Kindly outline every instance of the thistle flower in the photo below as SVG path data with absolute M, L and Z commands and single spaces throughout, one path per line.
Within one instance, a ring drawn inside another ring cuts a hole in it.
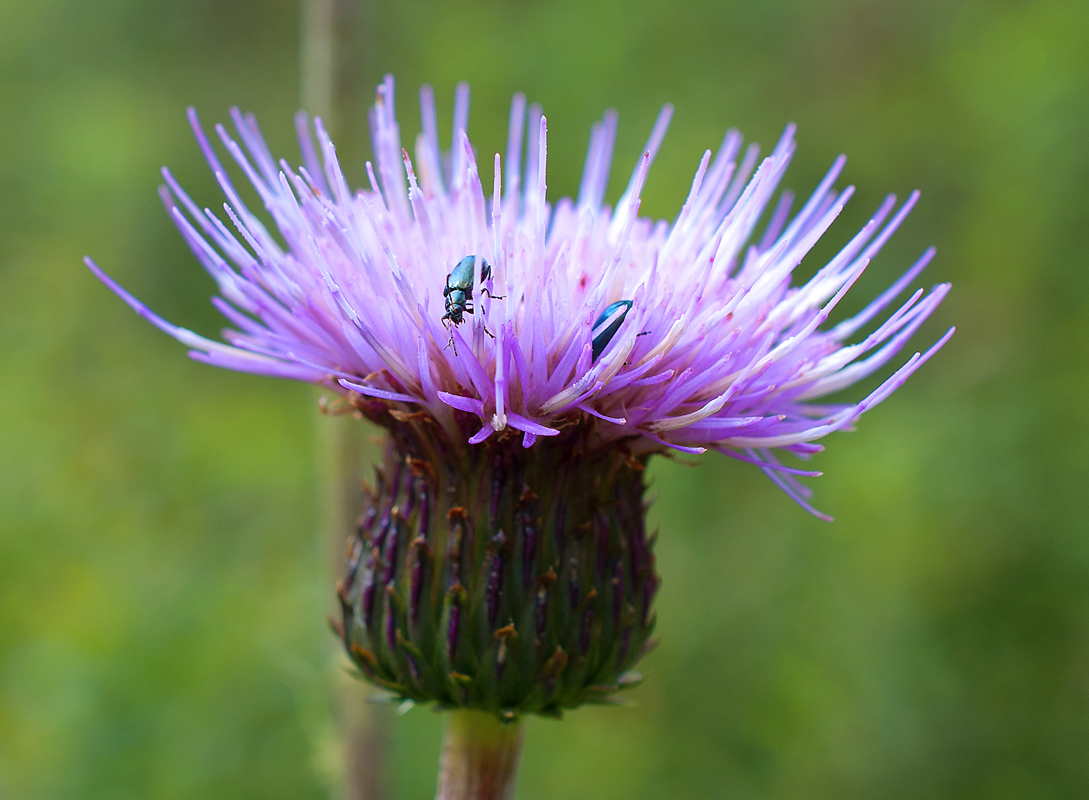
M 845 164 L 841 156 L 798 211 L 790 191 L 775 195 L 795 148 L 791 126 L 764 160 L 733 131 L 699 161 L 686 201 L 673 223 L 639 216 L 641 191 L 672 114 L 663 108 L 623 195 L 611 207 L 604 202 L 617 124 L 613 111 L 593 127 L 578 198 L 546 199 L 546 118 L 519 94 L 513 100 L 506 158 L 495 155 L 489 196 L 467 135 L 468 87 L 458 86 L 450 151 L 441 150 L 431 89 L 421 90 L 422 129 L 410 158 L 396 123 L 392 78 L 385 79 L 370 117 L 375 162 L 367 164 L 368 188 L 351 192 L 320 120 L 296 117 L 304 165 L 296 169 L 270 155 L 253 117 L 231 110 L 238 139 L 216 126 L 222 144 L 260 196 L 275 232 L 244 203 L 191 110 L 192 129 L 227 199 L 222 217 L 197 206 L 167 170 L 162 195 L 171 217 L 220 289 L 214 303 L 232 325 L 220 343 L 173 325 L 149 310 L 88 260 L 89 268 L 143 317 L 190 348 L 191 357 L 224 368 L 318 383 L 340 393 L 341 403 L 388 430 L 387 447 L 339 588 L 341 637 L 363 674 L 399 697 L 481 710 L 512 719 L 523 711 L 554 714 L 585 702 L 606 701 L 637 677 L 630 672 L 653 628 L 652 600 L 658 581 L 645 523 L 643 466 L 653 453 L 718 451 L 758 466 L 799 503 L 816 514 L 798 477 L 818 474 L 781 463 L 782 451 L 806 459 L 822 448 L 816 441 L 853 423 L 889 395 L 947 341 L 952 329 L 924 353 L 915 353 L 858 403 L 813 403 L 885 367 L 946 296 L 948 284 L 917 290 L 865 334 L 934 257 L 931 249 L 862 311 L 829 327 L 828 316 L 917 202 L 887 197 L 860 232 L 806 282 L 792 286 L 792 273 L 840 213 L 853 190 L 833 188 Z

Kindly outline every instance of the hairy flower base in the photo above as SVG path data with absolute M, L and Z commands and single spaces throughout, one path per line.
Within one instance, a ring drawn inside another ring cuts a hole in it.
M 526 450 L 516 435 L 496 436 L 477 446 L 448 435 L 426 412 L 405 413 L 385 402 L 355 397 L 356 408 L 388 430 L 385 454 L 358 530 L 351 540 L 347 573 L 338 590 L 343 616 L 339 631 L 349 655 L 367 679 L 402 698 L 491 712 L 507 718 L 529 712 L 552 715 L 588 702 L 615 702 L 615 693 L 639 678 L 629 671 L 645 650 L 655 620 L 650 606 L 657 586 L 651 540 L 645 531 L 644 458 L 635 458 L 620 445 L 590 447 L 598 420 L 583 414 L 571 415 L 559 435 Z M 470 429 L 475 420 L 467 413 L 459 423 Z

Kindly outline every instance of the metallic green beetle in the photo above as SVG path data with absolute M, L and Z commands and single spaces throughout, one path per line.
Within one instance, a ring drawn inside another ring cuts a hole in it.
M 445 314 L 439 319 L 450 332 L 450 338 L 446 346 L 453 347 L 456 356 L 456 349 L 453 338 L 453 331 L 449 327 L 447 320 L 455 326 L 463 322 L 465 313 L 474 313 L 473 294 L 474 265 L 478 255 L 468 255 L 461 259 L 447 277 L 443 292 L 445 300 Z M 481 264 L 481 284 L 492 278 L 492 268 L 483 257 L 479 257 Z M 503 299 L 503 296 L 495 296 L 486 288 L 482 288 L 483 293 L 494 299 Z M 484 331 L 494 338 L 485 326 Z
M 592 361 L 596 361 L 615 335 L 619 330 L 633 304 L 632 300 L 620 300 L 609 305 L 600 315 L 595 322 L 591 330 L 592 338 Z M 603 325 L 613 314 L 618 314 L 607 327 Z M 623 312 L 617 313 L 623 306 Z

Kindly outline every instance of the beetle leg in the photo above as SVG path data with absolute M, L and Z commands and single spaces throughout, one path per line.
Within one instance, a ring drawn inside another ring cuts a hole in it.
M 457 352 L 455 341 L 454 343 L 453 331 L 452 327 L 447 323 L 448 316 L 444 316 L 441 321 L 449 334 L 449 338 L 447 343 L 443 349 L 452 348 L 456 358 Z

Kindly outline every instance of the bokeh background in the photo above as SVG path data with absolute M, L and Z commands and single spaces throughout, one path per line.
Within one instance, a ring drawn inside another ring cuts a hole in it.
M 800 147 L 785 184 L 806 193 L 840 151 L 858 193 L 818 254 L 827 256 L 861 225 L 887 192 L 923 191 L 922 203 L 855 290 L 855 306 L 885 285 L 931 242 L 940 250 L 924 281 L 952 280 L 955 290 L 914 344 L 922 348 L 954 322 L 959 333 L 906 387 L 818 457 L 817 504 L 838 518 L 831 526 L 806 515 L 753 468 L 715 456 L 696 468 L 660 460 L 654 466 L 660 568 L 659 649 L 646 658 L 634 708 L 579 710 L 563 722 L 530 721 L 519 798 L 859 798 L 1083 798 L 1089 790 L 1089 252 L 1089 5 L 1082 0 L 602 0 L 365 1 L 338 30 L 354 44 L 337 130 L 347 173 L 359 182 L 368 148 L 363 111 L 384 71 L 396 73 L 403 131 L 416 133 L 415 88 L 430 81 L 447 116 L 457 79 L 473 83 L 473 141 L 484 154 L 501 147 L 510 95 L 520 89 L 548 113 L 550 195 L 575 192 L 591 123 L 609 106 L 621 113 L 614 200 L 662 102 L 676 104 L 674 123 L 645 190 L 644 212 L 673 217 L 701 154 L 729 125 L 770 146 L 788 121 L 798 122 Z M 295 159 L 291 116 L 299 104 L 300 6 L 291 0 L 0 0 L 0 799 L 327 798 L 340 791 L 336 661 L 323 618 L 332 605 L 315 474 L 320 474 L 313 389 L 204 367 L 129 311 L 79 264 L 87 252 L 165 317 L 211 335 L 222 325 L 207 301 L 213 289 L 157 202 L 158 167 L 168 163 L 198 200 L 216 208 L 221 200 L 185 125 L 184 106 L 194 104 L 208 123 L 225 119 L 231 103 L 257 112 L 274 150 Z M 389 799 L 431 796 L 442 719 L 424 708 L 391 722 L 384 785 Z

